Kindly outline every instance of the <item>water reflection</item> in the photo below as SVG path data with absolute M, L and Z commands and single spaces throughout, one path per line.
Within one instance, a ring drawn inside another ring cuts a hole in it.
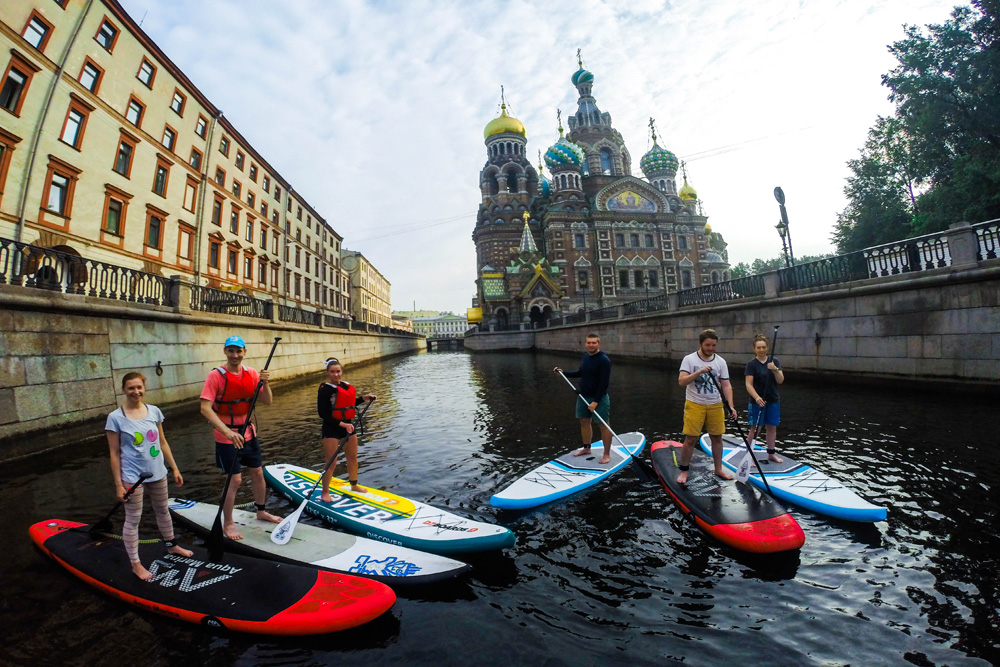
M 747 556 L 713 542 L 685 518 L 656 483 L 641 483 L 628 468 L 590 491 L 528 512 L 500 512 L 489 506 L 489 497 L 516 477 L 577 444 L 576 397 L 550 369 L 575 365 L 573 359 L 542 354 L 474 355 L 443 350 L 346 369 L 345 377 L 362 391 L 379 395 L 369 414 L 359 456 L 362 482 L 513 529 L 519 542 L 505 553 L 477 555 L 467 581 L 401 598 L 389 614 L 368 626 L 329 638 L 283 640 L 217 635 L 133 610 L 94 592 L 40 557 L 26 538 L 29 523 L 53 517 L 93 521 L 114 502 L 104 443 L 62 450 L 0 467 L 0 498 L 12 514 L 1 529 L 7 559 L 0 663 L 98 662 L 111 653 L 123 662 L 238 662 L 272 664 L 328 663 L 348 657 L 372 664 L 469 664 L 470 645 L 482 652 L 484 664 L 748 664 L 972 664 L 971 656 L 998 661 L 998 552 L 997 492 L 1000 475 L 991 424 L 968 416 L 991 414 L 988 399 L 808 383 L 790 373 L 782 393 L 781 446 L 798 459 L 818 466 L 872 501 L 889 506 L 889 519 L 877 524 L 852 524 L 791 509 L 807 536 L 803 549 L 790 554 Z M 648 442 L 680 436 L 683 398 L 674 369 L 616 362 L 612 379 L 612 426 L 619 432 L 642 430 Z M 315 402 L 316 382 L 283 388 L 260 419 L 265 461 L 322 466 Z M 207 427 L 197 415 L 168 416 L 167 433 L 187 482 L 179 494 L 216 503 L 222 486 Z M 268 506 L 284 514 L 293 506 L 272 495 Z

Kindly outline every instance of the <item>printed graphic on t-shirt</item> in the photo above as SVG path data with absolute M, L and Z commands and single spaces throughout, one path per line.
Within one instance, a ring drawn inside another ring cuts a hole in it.
M 717 390 L 715 384 L 710 376 L 710 373 L 705 373 L 698 376 L 694 383 L 695 391 L 700 394 L 713 395 L 717 393 Z
M 143 444 L 148 441 L 150 443 L 149 454 L 154 458 L 159 455 L 160 451 L 156 448 L 155 444 L 158 439 L 158 430 L 154 429 L 150 429 L 146 433 L 144 438 L 142 433 L 138 432 L 134 433 L 133 445 L 138 449 L 143 449 Z

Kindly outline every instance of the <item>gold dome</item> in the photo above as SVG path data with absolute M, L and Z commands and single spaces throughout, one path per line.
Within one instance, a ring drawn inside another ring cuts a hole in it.
M 697 193 L 695 189 L 689 185 L 685 179 L 684 183 L 678 194 L 681 199 L 686 201 L 690 201 L 697 200 Z
M 484 139 L 488 139 L 492 136 L 506 132 L 519 134 L 526 137 L 526 131 L 524 125 L 518 120 L 508 115 L 506 111 L 506 104 L 501 105 L 501 115 L 491 121 L 485 126 L 484 133 Z

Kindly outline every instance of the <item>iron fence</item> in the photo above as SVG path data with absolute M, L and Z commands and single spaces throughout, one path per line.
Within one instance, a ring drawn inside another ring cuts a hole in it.
M 977 260 L 982 261 L 986 259 L 996 259 L 998 256 L 998 246 L 1000 246 L 1000 220 L 990 220 L 973 226 L 973 229 L 976 234 L 978 243 L 977 252 Z
M 72 294 L 130 302 L 170 306 L 169 280 L 161 276 L 84 258 L 79 255 L 7 239 L 0 238 L 0 284 L 8 284 Z
M 279 319 L 284 322 L 308 325 L 319 325 L 321 314 L 319 311 L 307 311 L 293 306 L 279 305 Z
M 678 306 L 699 305 L 761 296 L 765 295 L 764 278 L 760 273 L 731 280 L 678 291 Z
M 323 318 L 324 327 L 341 328 L 346 329 L 350 328 L 348 319 L 341 317 L 325 314 Z
M 270 320 L 273 312 L 273 305 L 271 301 L 258 299 L 246 294 L 200 286 L 191 286 L 191 294 L 190 307 L 194 310 L 205 312 L 231 314 Z

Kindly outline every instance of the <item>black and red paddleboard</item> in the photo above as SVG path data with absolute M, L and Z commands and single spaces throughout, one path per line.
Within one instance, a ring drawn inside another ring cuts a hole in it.
M 687 515 L 691 516 L 697 526 L 719 541 L 742 551 L 757 553 L 770 553 L 799 549 L 804 543 L 804 533 L 799 525 L 773 497 L 749 484 L 722 480 L 715 475 L 712 459 L 695 447 L 686 484 L 678 484 L 676 480 L 679 473 L 676 461 L 683 443 L 671 441 L 659 441 L 651 445 L 651 458 L 659 478 L 666 491 Z
M 261 634 L 298 635 L 327 633 L 354 627 L 377 618 L 392 606 L 396 595 L 386 585 L 372 580 L 299 566 L 228 554 L 222 563 L 211 563 L 204 548 L 194 548 L 193 558 L 166 553 L 162 542 L 139 545 L 140 560 L 154 576 L 151 581 L 142 581 L 132 573 L 127 555 L 120 540 L 100 537 L 95 539 L 88 534 L 86 524 L 60 520 L 48 520 L 33 525 L 29 530 L 32 540 L 48 555 L 80 579 L 104 592 L 139 608 L 181 620 L 226 630 Z

